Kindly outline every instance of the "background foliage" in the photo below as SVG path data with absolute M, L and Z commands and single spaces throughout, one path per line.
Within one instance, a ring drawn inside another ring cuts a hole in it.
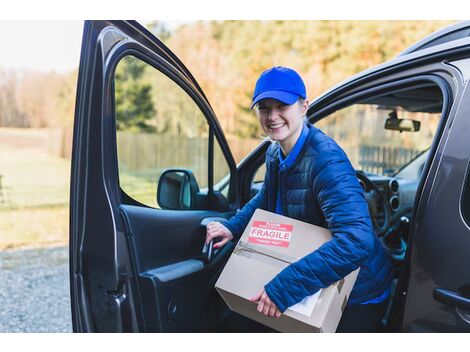
M 185 64 L 196 78 L 208 97 L 227 135 L 247 138 L 256 137 L 261 133 L 254 115 L 248 108 L 256 79 L 264 69 L 277 65 L 289 66 L 297 70 L 306 81 L 309 99 L 313 98 L 334 84 L 358 72 L 392 58 L 407 47 L 427 35 L 456 21 L 203 21 L 186 24 L 171 33 L 162 22 L 152 22 L 148 26 Z M 68 127 L 72 125 L 76 90 L 77 70 L 66 74 L 4 70 L 0 69 L 0 127 Z M 139 102 L 140 126 L 141 130 L 153 130 L 146 122 L 155 112 L 155 97 L 158 92 L 153 91 L 147 86 L 145 74 L 136 68 L 135 72 L 118 72 L 118 79 L 125 78 L 124 74 L 132 74 L 135 101 Z M 168 119 L 161 125 L 167 128 L 178 128 L 178 121 Z M 119 129 L 136 129 L 135 124 L 128 125 L 122 120 Z M 129 104 L 123 101 L 119 102 L 119 92 L 117 92 L 118 104 Z M 153 107 L 148 98 L 153 94 Z

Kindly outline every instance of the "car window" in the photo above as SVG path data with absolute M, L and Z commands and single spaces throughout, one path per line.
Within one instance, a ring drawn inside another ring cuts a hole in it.
M 425 163 L 430 153 L 430 149 L 427 150 L 420 154 L 414 159 L 407 164 L 395 174 L 396 177 L 404 179 L 419 179 L 424 169 Z
M 266 171 L 266 165 L 264 162 L 258 169 L 256 172 L 254 177 L 253 180 L 254 183 L 263 182 L 265 177 Z
M 254 137 L 246 136 L 241 136 L 231 135 L 227 136 L 227 140 L 234 159 L 237 165 L 253 151 L 256 147 L 262 143 L 265 137 L 266 137 L 264 133 L 260 133 Z M 258 124 L 256 114 L 253 112 L 252 118 L 255 123 Z
M 230 170 L 227 162 L 220 146 L 217 140 L 214 144 L 214 184 L 218 183 L 224 179 L 228 184 L 230 176 Z M 227 188 L 228 191 L 228 187 Z
M 117 65 L 114 78 L 115 96 L 115 107 L 117 134 L 117 149 L 120 187 L 128 196 L 145 205 L 158 208 L 156 197 L 159 178 L 165 169 L 180 168 L 192 171 L 201 190 L 208 187 L 209 137 L 209 126 L 203 113 L 189 95 L 177 84 L 157 69 L 136 57 L 130 55 L 124 57 Z M 216 179 L 228 173 L 228 166 L 215 139 L 214 155 L 215 161 L 214 171 Z
M 414 112 L 406 111 L 398 106 L 385 106 L 374 104 L 355 104 L 338 111 L 316 123 L 317 127 L 330 136 L 343 148 L 355 169 L 371 174 L 384 175 L 394 175 L 405 166 L 430 147 L 441 116 L 440 112 Z M 420 121 L 420 130 L 415 132 L 391 130 L 385 129 L 385 122 L 394 113 L 401 119 Z M 419 172 L 407 173 L 410 177 L 419 177 Z

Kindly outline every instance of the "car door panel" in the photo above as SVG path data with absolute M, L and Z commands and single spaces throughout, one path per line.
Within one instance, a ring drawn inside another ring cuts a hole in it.
M 224 305 L 213 287 L 221 270 L 221 262 L 225 262 L 234 246 L 228 244 L 212 263 L 206 264 L 200 259 L 190 259 L 147 271 L 139 274 L 139 283 L 143 305 L 143 316 L 146 332 L 216 332 L 224 315 L 220 313 Z
M 120 188 L 117 156 L 113 77 L 115 68 L 120 59 L 130 53 L 153 65 L 175 82 L 191 97 L 202 112 L 210 128 L 213 143 L 215 135 L 234 176 L 236 167 L 216 118 L 204 94 L 190 73 L 172 52 L 135 21 L 86 21 L 84 31 L 78 83 L 72 161 L 70 224 L 70 282 L 73 328 L 76 332 L 116 332 L 163 331 L 168 332 L 213 331 L 226 309 L 215 293 L 214 284 L 233 246 L 228 245 L 208 264 L 201 253 L 205 236 L 204 218 L 228 218 L 237 207 L 237 198 L 226 213 L 213 210 L 165 210 L 146 207 L 136 202 L 125 204 L 129 199 Z M 236 177 L 231 178 L 231 185 L 236 181 Z M 232 189 L 231 194 L 238 193 Z
M 155 209 L 128 205 L 121 205 L 120 209 L 126 218 L 129 226 L 128 231 L 134 242 L 137 252 L 137 268 L 142 272 L 168 264 L 196 257 L 201 254 L 205 237 L 205 229 L 201 224 L 204 218 L 209 217 L 215 213 L 204 211 L 179 211 Z
M 217 313 L 221 303 L 213 288 L 224 262 L 227 260 L 234 246 L 230 243 L 208 264 L 201 253 L 205 242 L 205 219 L 228 218 L 231 214 L 221 214 L 210 211 L 176 211 L 145 208 L 129 205 L 121 205 L 120 209 L 126 220 L 128 236 L 136 259 L 135 265 L 142 306 L 145 331 L 154 332 L 216 331 L 218 318 Z

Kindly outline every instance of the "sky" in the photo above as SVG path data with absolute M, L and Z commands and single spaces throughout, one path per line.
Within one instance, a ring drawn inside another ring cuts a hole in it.
M 91 0 L 82 0 L 78 2 L 62 2 L 61 6 L 54 5 L 54 11 L 50 11 L 51 6 L 47 6 L 52 0 L 33 1 L 28 7 L 22 3 L 26 0 L 18 0 L 8 6 L 15 6 L 12 12 L 4 11 L 0 12 L 0 69 L 26 69 L 44 71 L 68 72 L 78 67 L 83 27 L 83 20 L 61 20 L 71 15 L 80 18 L 95 19 L 97 13 L 99 17 L 125 18 L 142 18 L 154 13 L 155 17 L 176 19 L 171 21 L 164 21 L 170 29 L 174 29 L 179 25 L 197 20 L 222 19 L 360 19 L 456 19 L 466 12 L 457 11 L 461 6 L 449 6 L 454 0 L 446 0 L 447 6 L 424 6 L 405 0 L 395 0 L 394 6 L 388 8 L 385 12 L 378 8 L 376 0 L 361 0 L 340 2 L 341 6 L 337 4 L 338 0 L 332 0 L 326 4 L 307 5 L 311 0 L 297 0 L 296 6 L 287 6 L 283 0 L 270 0 L 270 7 L 251 0 L 240 0 L 235 3 L 215 2 L 210 6 L 206 6 L 211 0 L 200 0 L 168 7 L 171 2 L 151 2 L 154 7 L 149 7 L 147 0 L 111 0 L 112 6 Z M 22 18 L 33 18 L 33 20 L 8 20 L 17 17 Z M 50 19 L 44 20 L 35 20 L 39 15 Z M 146 5 L 136 6 L 140 1 L 144 1 Z M 149 20 L 138 20 L 145 25 Z M 168 5 L 163 8 L 163 3 Z
M 28 69 L 46 71 L 66 72 L 78 67 L 83 27 L 83 21 L 0 21 L 0 42 L 3 49 L 0 58 L 0 67 L 5 69 Z
M 21 70 L 24 69 L 41 71 L 45 72 L 52 71 L 63 73 L 70 71 L 78 67 L 79 61 L 83 28 L 83 21 L 75 20 L 66 21 L 52 20 L 38 20 L 28 21 L 0 20 L 0 43 L 1 47 L 0 64 L 0 68 Z M 180 25 L 191 21 L 165 21 L 169 29 L 175 29 Z M 149 22 L 149 20 L 138 20 L 143 24 Z

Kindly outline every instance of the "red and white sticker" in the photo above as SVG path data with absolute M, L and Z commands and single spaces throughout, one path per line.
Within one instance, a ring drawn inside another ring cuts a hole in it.
M 257 244 L 261 244 L 265 245 L 283 247 L 288 247 L 292 237 L 293 225 L 289 224 L 281 224 L 269 222 L 261 221 L 254 221 L 251 229 L 249 235 L 248 242 Z

